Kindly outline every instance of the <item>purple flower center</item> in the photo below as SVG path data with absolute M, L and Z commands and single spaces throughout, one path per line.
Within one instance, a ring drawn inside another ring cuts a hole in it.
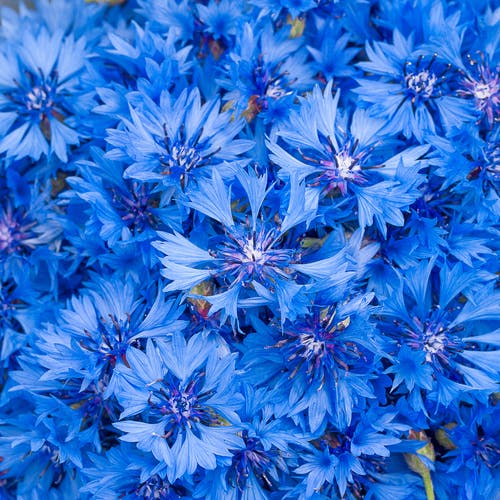
M 280 278 L 289 279 L 289 272 L 286 267 L 293 261 L 293 250 L 273 248 L 280 236 L 276 230 L 266 231 L 264 227 L 257 231 L 250 231 L 227 233 L 228 238 L 222 243 L 214 253 L 216 257 L 224 261 L 222 268 L 224 273 L 232 282 L 248 284 L 254 279 L 261 283 L 265 283 L 270 279 Z
M 435 86 L 438 81 L 437 76 L 432 72 L 428 70 L 424 70 L 417 73 L 413 73 L 406 75 L 405 80 L 407 88 L 416 96 L 427 98 L 431 97 L 433 94 Z
M 36 111 L 45 112 L 53 106 L 53 90 L 51 86 L 47 84 L 43 84 L 39 86 L 34 86 L 26 95 L 26 106 L 29 111 Z
M 149 227 L 155 227 L 157 224 L 157 219 L 152 210 L 157 201 L 148 191 L 148 187 L 144 184 L 139 188 L 138 184 L 134 182 L 129 192 L 125 193 L 113 190 L 113 201 L 118 211 L 121 215 L 121 219 L 135 232 L 142 232 Z
M 205 401 L 213 395 L 213 391 L 199 393 L 199 387 L 205 374 L 204 372 L 197 372 L 187 384 L 182 384 L 174 377 L 170 375 L 163 379 L 154 381 L 150 384 L 152 388 L 149 403 L 152 413 L 165 418 L 165 435 L 159 436 L 173 443 L 180 432 L 187 428 L 192 428 L 193 424 L 199 424 L 207 426 L 217 426 L 224 425 L 225 421 L 211 408 L 205 405 Z
M 8 254 L 19 253 L 23 247 L 30 246 L 26 241 L 34 236 L 30 230 L 35 224 L 34 222 L 27 222 L 21 219 L 24 219 L 23 214 L 19 212 L 16 213 L 12 211 L 12 207 L 8 205 L 6 210 L 0 211 L 0 252 Z
M 462 350 L 462 343 L 457 335 L 452 331 L 446 328 L 442 321 L 434 320 L 431 314 L 431 318 L 423 323 L 417 318 L 413 318 L 416 328 L 407 328 L 405 331 L 407 339 L 407 345 L 413 349 L 418 350 L 423 350 L 426 354 L 426 361 L 429 363 L 440 363 L 449 364 L 449 357 Z
M 439 88 L 446 79 L 446 75 L 452 65 L 449 64 L 444 66 L 440 63 L 435 63 L 439 54 L 434 54 L 424 66 L 424 56 L 419 56 L 416 62 L 406 61 L 403 67 L 403 83 L 406 88 L 406 94 L 410 97 L 413 104 L 416 104 L 419 100 L 424 101 L 441 95 Z
M 204 138 L 201 142 L 200 140 L 203 133 L 203 127 L 200 127 L 194 136 L 190 138 L 186 137 L 184 126 L 181 126 L 176 138 L 172 138 L 168 136 L 166 125 L 164 125 L 164 130 L 163 143 L 166 153 L 160 156 L 160 162 L 163 168 L 162 175 L 168 175 L 179 179 L 182 187 L 186 185 L 193 170 L 202 167 L 210 161 L 210 157 L 218 152 L 218 150 L 214 151 L 205 158 L 200 152 L 209 148 L 208 138 Z
M 113 368 L 120 358 L 127 365 L 126 352 L 129 346 L 135 344 L 130 342 L 130 339 L 133 335 L 130 324 L 131 319 L 129 314 L 126 320 L 118 321 L 115 316 L 109 314 L 107 318 L 100 316 L 97 329 L 94 333 L 85 330 L 85 338 L 79 342 L 81 347 L 88 351 L 96 353 L 100 360 L 104 361 L 107 366 Z M 106 376 L 107 370 L 103 370 L 102 376 Z
M 374 147 L 369 148 L 362 150 L 358 150 L 358 140 L 353 141 L 351 138 L 346 138 L 344 144 L 337 153 L 331 139 L 320 136 L 324 148 L 321 154 L 315 152 L 308 156 L 299 150 L 299 152 L 304 160 L 313 164 L 318 168 L 319 172 L 311 176 L 309 186 L 322 186 L 323 194 L 327 195 L 338 188 L 343 196 L 347 194 L 348 183 L 361 184 L 366 183 L 366 179 L 363 169 L 375 168 L 378 166 L 368 167 L 362 165 L 367 156 L 373 151 Z
M 340 368 L 347 371 L 353 360 L 358 359 L 363 356 L 355 343 L 339 339 L 339 335 L 351 325 L 349 316 L 343 320 L 335 319 L 335 310 L 328 309 L 320 312 L 316 311 L 313 316 L 296 322 L 286 331 L 287 337 L 273 346 L 282 349 L 293 369 L 289 378 L 295 377 L 300 370 L 304 370 L 306 376 L 310 382 L 319 381 L 323 384 L 325 380 L 325 371 L 331 371 Z

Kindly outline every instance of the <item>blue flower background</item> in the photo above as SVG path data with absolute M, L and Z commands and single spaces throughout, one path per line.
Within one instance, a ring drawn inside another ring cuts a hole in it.
M 500 86 L 500 4 L 492 0 L 37 0 L 0 11 L 0 498 L 26 500 L 121 499 L 296 500 L 357 499 L 390 500 L 500 500 Z

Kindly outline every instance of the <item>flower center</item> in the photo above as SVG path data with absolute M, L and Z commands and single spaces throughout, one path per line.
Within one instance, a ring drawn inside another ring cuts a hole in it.
M 196 167 L 202 160 L 201 156 L 194 147 L 192 147 L 185 145 L 174 145 L 170 151 L 170 155 L 169 164 L 171 168 L 175 168 L 175 167 L 184 169 L 186 172 Z
M 169 413 L 175 416 L 175 417 L 179 422 L 186 421 L 190 419 L 193 411 L 196 407 L 197 399 L 192 393 L 186 392 L 179 392 L 176 390 L 173 395 L 168 401 L 168 406 L 165 406 L 165 413 Z
M 339 176 L 344 179 L 349 180 L 355 180 L 357 177 L 356 171 L 360 171 L 360 168 L 358 160 L 350 156 L 349 152 L 345 150 L 341 150 L 339 153 L 334 156 Z
M 164 418 L 165 428 L 164 434 L 159 436 L 172 442 L 183 429 L 187 427 L 191 428 L 195 423 L 207 426 L 217 426 L 224 425 L 224 421 L 212 408 L 205 406 L 204 402 L 215 393 L 211 391 L 199 393 L 199 387 L 205 372 L 197 372 L 187 385 L 181 384 L 174 378 L 170 376 L 162 380 L 155 380 L 150 384 L 153 388 L 149 402 L 152 411 Z
M 20 251 L 24 240 L 29 239 L 32 235 L 30 229 L 36 224 L 33 222 L 22 225 L 19 220 L 23 218 L 23 215 L 18 213 L 13 213 L 11 207 L 7 205 L 7 210 L 5 211 L 0 210 L 0 252 L 5 252 L 8 254 L 12 254 Z M 28 246 L 26 242 L 23 244 Z
M 48 84 L 44 84 L 39 86 L 34 86 L 26 95 L 26 106 L 28 110 L 33 111 L 44 111 L 49 108 L 53 105 L 52 94 L 52 89 Z
M 316 358 L 321 357 L 325 354 L 326 350 L 326 345 L 324 341 L 317 339 L 314 335 L 310 334 L 303 334 L 299 336 L 300 343 L 304 348 L 304 357 L 309 358 Z
M 348 137 L 346 137 L 340 150 L 337 152 L 331 138 L 320 135 L 320 139 L 323 145 L 323 150 L 318 156 L 317 152 L 306 154 L 299 150 L 302 157 L 306 162 L 311 163 L 318 166 L 318 173 L 310 177 L 310 186 L 322 186 L 322 190 L 323 194 L 327 195 L 332 191 L 338 188 L 343 196 L 346 195 L 349 183 L 354 183 L 360 185 L 365 183 L 368 179 L 362 169 L 378 168 L 375 166 L 364 166 L 365 161 L 372 151 L 375 146 L 370 148 L 360 149 L 358 141 Z
M 289 278 L 286 268 L 292 259 L 292 251 L 285 249 L 274 249 L 273 246 L 276 240 L 276 234 L 275 230 L 267 231 L 263 228 L 259 231 L 246 232 L 239 232 L 235 234 L 228 234 L 228 240 L 221 244 L 215 254 L 225 261 L 223 267 L 224 273 L 230 276 L 232 282 L 242 282 L 247 283 L 257 279 L 261 283 L 270 278 Z
M 407 330 L 407 334 L 409 338 L 408 344 L 412 349 L 423 350 L 426 354 L 425 358 L 427 363 L 447 363 L 449 357 L 454 355 L 460 352 L 462 344 L 459 338 L 455 334 L 439 321 L 431 318 L 422 324 L 418 322 L 420 324 L 419 328 L 412 330 Z
M 427 98 L 431 97 L 434 91 L 435 86 L 438 81 L 438 77 L 432 72 L 426 69 L 421 71 L 417 73 L 411 73 L 405 76 L 405 80 L 407 88 L 411 91 L 414 95 Z
M 265 486 L 271 486 L 271 482 L 266 473 L 272 465 L 272 456 L 277 454 L 275 450 L 265 450 L 261 442 L 258 438 L 248 437 L 248 431 L 244 430 L 242 436 L 246 445 L 244 449 L 235 451 L 232 461 L 232 467 L 229 473 L 230 481 L 236 484 L 236 485 L 241 492 L 245 489 L 250 470 L 254 472 L 255 476 L 260 479 Z
M 256 242 L 254 238 L 250 238 L 244 246 L 242 250 L 243 254 L 242 261 L 249 263 L 255 263 L 261 265 L 265 263 L 265 252 L 260 246 L 256 246 Z
M 152 213 L 151 208 L 158 205 L 158 200 L 151 196 L 146 185 L 142 185 L 140 189 L 136 183 L 134 183 L 129 193 L 118 192 L 113 189 L 113 201 L 120 214 L 124 214 L 120 218 L 126 223 L 129 228 L 135 232 L 142 232 L 148 227 L 155 227 L 157 224 L 156 216 Z
M 423 343 L 423 348 L 426 353 L 426 362 L 432 362 L 432 356 L 437 354 L 445 350 L 447 343 L 447 337 L 445 332 L 439 332 L 437 333 L 427 333 L 424 338 Z
M 108 314 L 109 320 L 101 316 L 99 319 L 97 330 L 94 332 L 84 331 L 85 337 L 80 343 L 81 347 L 88 351 L 96 353 L 99 358 L 106 363 L 108 367 L 114 368 L 118 359 L 121 359 L 126 365 L 127 363 L 125 355 L 128 347 L 135 344 L 128 341 L 133 334 L 130 330 L 130 319 L 129 315 L 125 321 L 118 321 L 114 315 Z M 139 340 L 134 342 L 139 344 Z M 104 376 L 106 371 L 101 374 Z
M 348 371 L 352 362 L 360 357 L 361 353 L 356 343 L 346 341 L 339 337 L 349 326 L 351 321 L 349 316 L 340 322 L 336 316 L 335 310 L 330 308 L 320 311 L 315 311 L 314 315 L 298 321 L 288 330 L 286 338 L 269 347 L 281 348 L 291 366 L 291 373 L 290 378 L 294 378 L 301 370 L 312 384 L 316 381 L 324 382 L 325 374 L 340 369 Z
M 477 82 L 473 89 L 473 94 L 475 98 L 481 100 L 485 99 L 489 99 L 499 91 L 499 87 L 498 83 L 494 80 L 487 82 Z

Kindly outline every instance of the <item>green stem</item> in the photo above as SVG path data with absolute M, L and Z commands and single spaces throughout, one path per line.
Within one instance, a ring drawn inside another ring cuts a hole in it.
M 435 496 L 431 477 L 429 469 L 421 473 L 422 478 L 423 478 L 426 495 L 427 500 L 435 500 Z

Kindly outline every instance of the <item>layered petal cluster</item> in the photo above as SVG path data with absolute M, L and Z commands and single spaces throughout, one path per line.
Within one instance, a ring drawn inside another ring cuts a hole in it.
M 145 352 L 135 349 L 128 350 L 127 367 L 118 368 L 117 398 L 123 408 L 122 417 L 141 416 L 140 420 L 123 420 L 114 424 L 116 428 L 125 433 L 120 439 L 137 444 L 139 449 L 151 452 L 161 465 L 166 467 L 167 478 L 172 481 L 195 472 L 199 467 L 205 470 L 216 469 L 218 458 L 231 456 L 230 449 L 241 445 L 241 439 L 237 433 L 239 420 L 236 410 L 241 406 L 242 398 L 234 382 L 234 356 L 230 354 L 221 356 L 216 347 L 199 334 L 186 341 L 181 334 L 175 334 L 161 350 L 148 341 Z
M 339 113 L 338 106 L 340 93 L 332 94 L 332 80 L 325 87 L 323 94 L 316 85 L 312 93 L 302 100 L 300 110 L 291 113 L 290 119 L 286 126 L 279 127 L 276 134 L 286 146 L 279 145 L 281 141 L 269 142 L 270 159 L 280 167 L 279 176 L 287 179 L 293 176 L 306 183 L 309 190 L 318 192 L 322 210 L 326 212 L 325 217 L 332 218 L 349 217 L 352 211 L 357 211 L 359 223 L 362 228 L 375 224 L 385 237 L 387 223 L 401 227 L 404 223 L 403 210 L 407 210 L 419 195 L 418 188 L 424 178 L 417 173 L 427 164 L 422 159 L 428 150 L 429 146 L 415 146 L 398 151 L 394 146 L 392 153 L 383 140 L 383 120 L 373 118 L 365 111 L 359 108 L 354 111 L 351 117 Z
M 238 318 L 238 308 L 253 307 L 260 305 L 278 305 L 282 319 L 292 318 L 306 306 L 306 294 L 308 289 L 332 286 L 336 277 L 339 282 L 345 279 L 349 262 L 343 251 L 327 257 L 310 255 L 296 244 L 292 235 L 297 235 L 297 227 L 306 225 L 314 217 L 315 211 L 310 205 L 303 183 L 293 182 L 290 189 L 290 200 L 286 208 L 276 212 L 268 208 L 266 200 L 277 193 L 272 186 L 268 188 L 267 175 L 259 177 L 243 170 L 237 175 L 242 191 L 239 203 L 248 203 L 250 209 L 248 215 L 243 220 L 239 211 L 232 212 L 232 191 L 228 189 L 219 175 L 214 173 L 212 179 L 200 183 L 199 190 L 191 193 L 188 205 L 197 212 L 211 218 L 220 228 L 204 241 L 206 249 L 198 246 L 181 234 L 162 233 L 163 240 L 154 245 L 166 256 L 160 260 L 164 266 L 161 274 L 172 281 L 164 290 L 190 292 L 203 282 L 209 281 L 214 284 L 216 293 L 202 297 L 211 304 L 210 315 L 221 310 L 223 322 L 229 316 L 234 323 Z M 290 301 L 294 301 L 295 309 L 290 308 Z
M 498 387 L 500 352 L 496 349 L 498 342 L 499 297 L 497 291 L 489 284 L 478 284 L 474 288 L 474 295 L 464 302 L 461 298 L 469 296 L 471 286 L 474 282 L 474 275 L 465 271 L 460 262 L 449 268 L 446 263 L 436 275 L 433 261 L 423 261 L 418 265 L 408 270 L 385 301 L 381 311 L 382 317 L 382 328 L 385 334 L 393 339 L 389 353 L 397 355 L 396 361 L 385 372 L 394 374 L 393 390 L 399 387 L 401 391 L 408 391 L 409 404 L 416 410 L 424 410 L 424 401 L 432 401 L 445 406 L 475 397 L 483 400 Z
M 178 190 L 187 186 L 191 179 L 195 180 L 204 174 L 210 174 L 212 167 L 219 167 L 227 161 L 235 161 L 254 144 L 250 141 L 234 138 L 242 129 L 244 123 L 240 120 L 232 121 L 230 113 L 220 113 L 220 99 L 214 99 L 201 105 L 200 91 L 196 88 L 190 91 L 186 89 L 176 98 L 167 92 L 160 94 L 159 105 L 142 95 L 138 104 L 130 109 L 130 120 L 124 120 L 124 130 L 110 130 L 107 142 L 113 147 L 106 156 L 110 159 L 131 163 L 124 173 L 125 177 L 145 182 L 161 182 L 166 186 Z
M 82 129 L 82 122 L 88 109 L 92 104 L 91 88 L 89 71 L 86 67 L 86 41 L 84 37 L 77 39 L 72 35 L 66 36 L 63 31 L 50 32 L 42 28 L 37 34 L 26 30 L 20 40 L 2 47 L 0 62 L 3 68 L 0 84 L 2 95 L 0 102 L 0 132 L 2 136 L 0 143 L 0 152 L 10 157 L 19 159 L 27 156 L 36 161 L 43 155 L 55 155 L 62 161 L 68 161 L 68 147 L 78 144 L 85 133 Z
M 500 7 L 493 0 L 136 0 L 36 0 L 0 9 L 0 498 L 7 500 L 333 500 L 496 500 L 500 489 L 500 303 L 499 299 L 500 205 Z

